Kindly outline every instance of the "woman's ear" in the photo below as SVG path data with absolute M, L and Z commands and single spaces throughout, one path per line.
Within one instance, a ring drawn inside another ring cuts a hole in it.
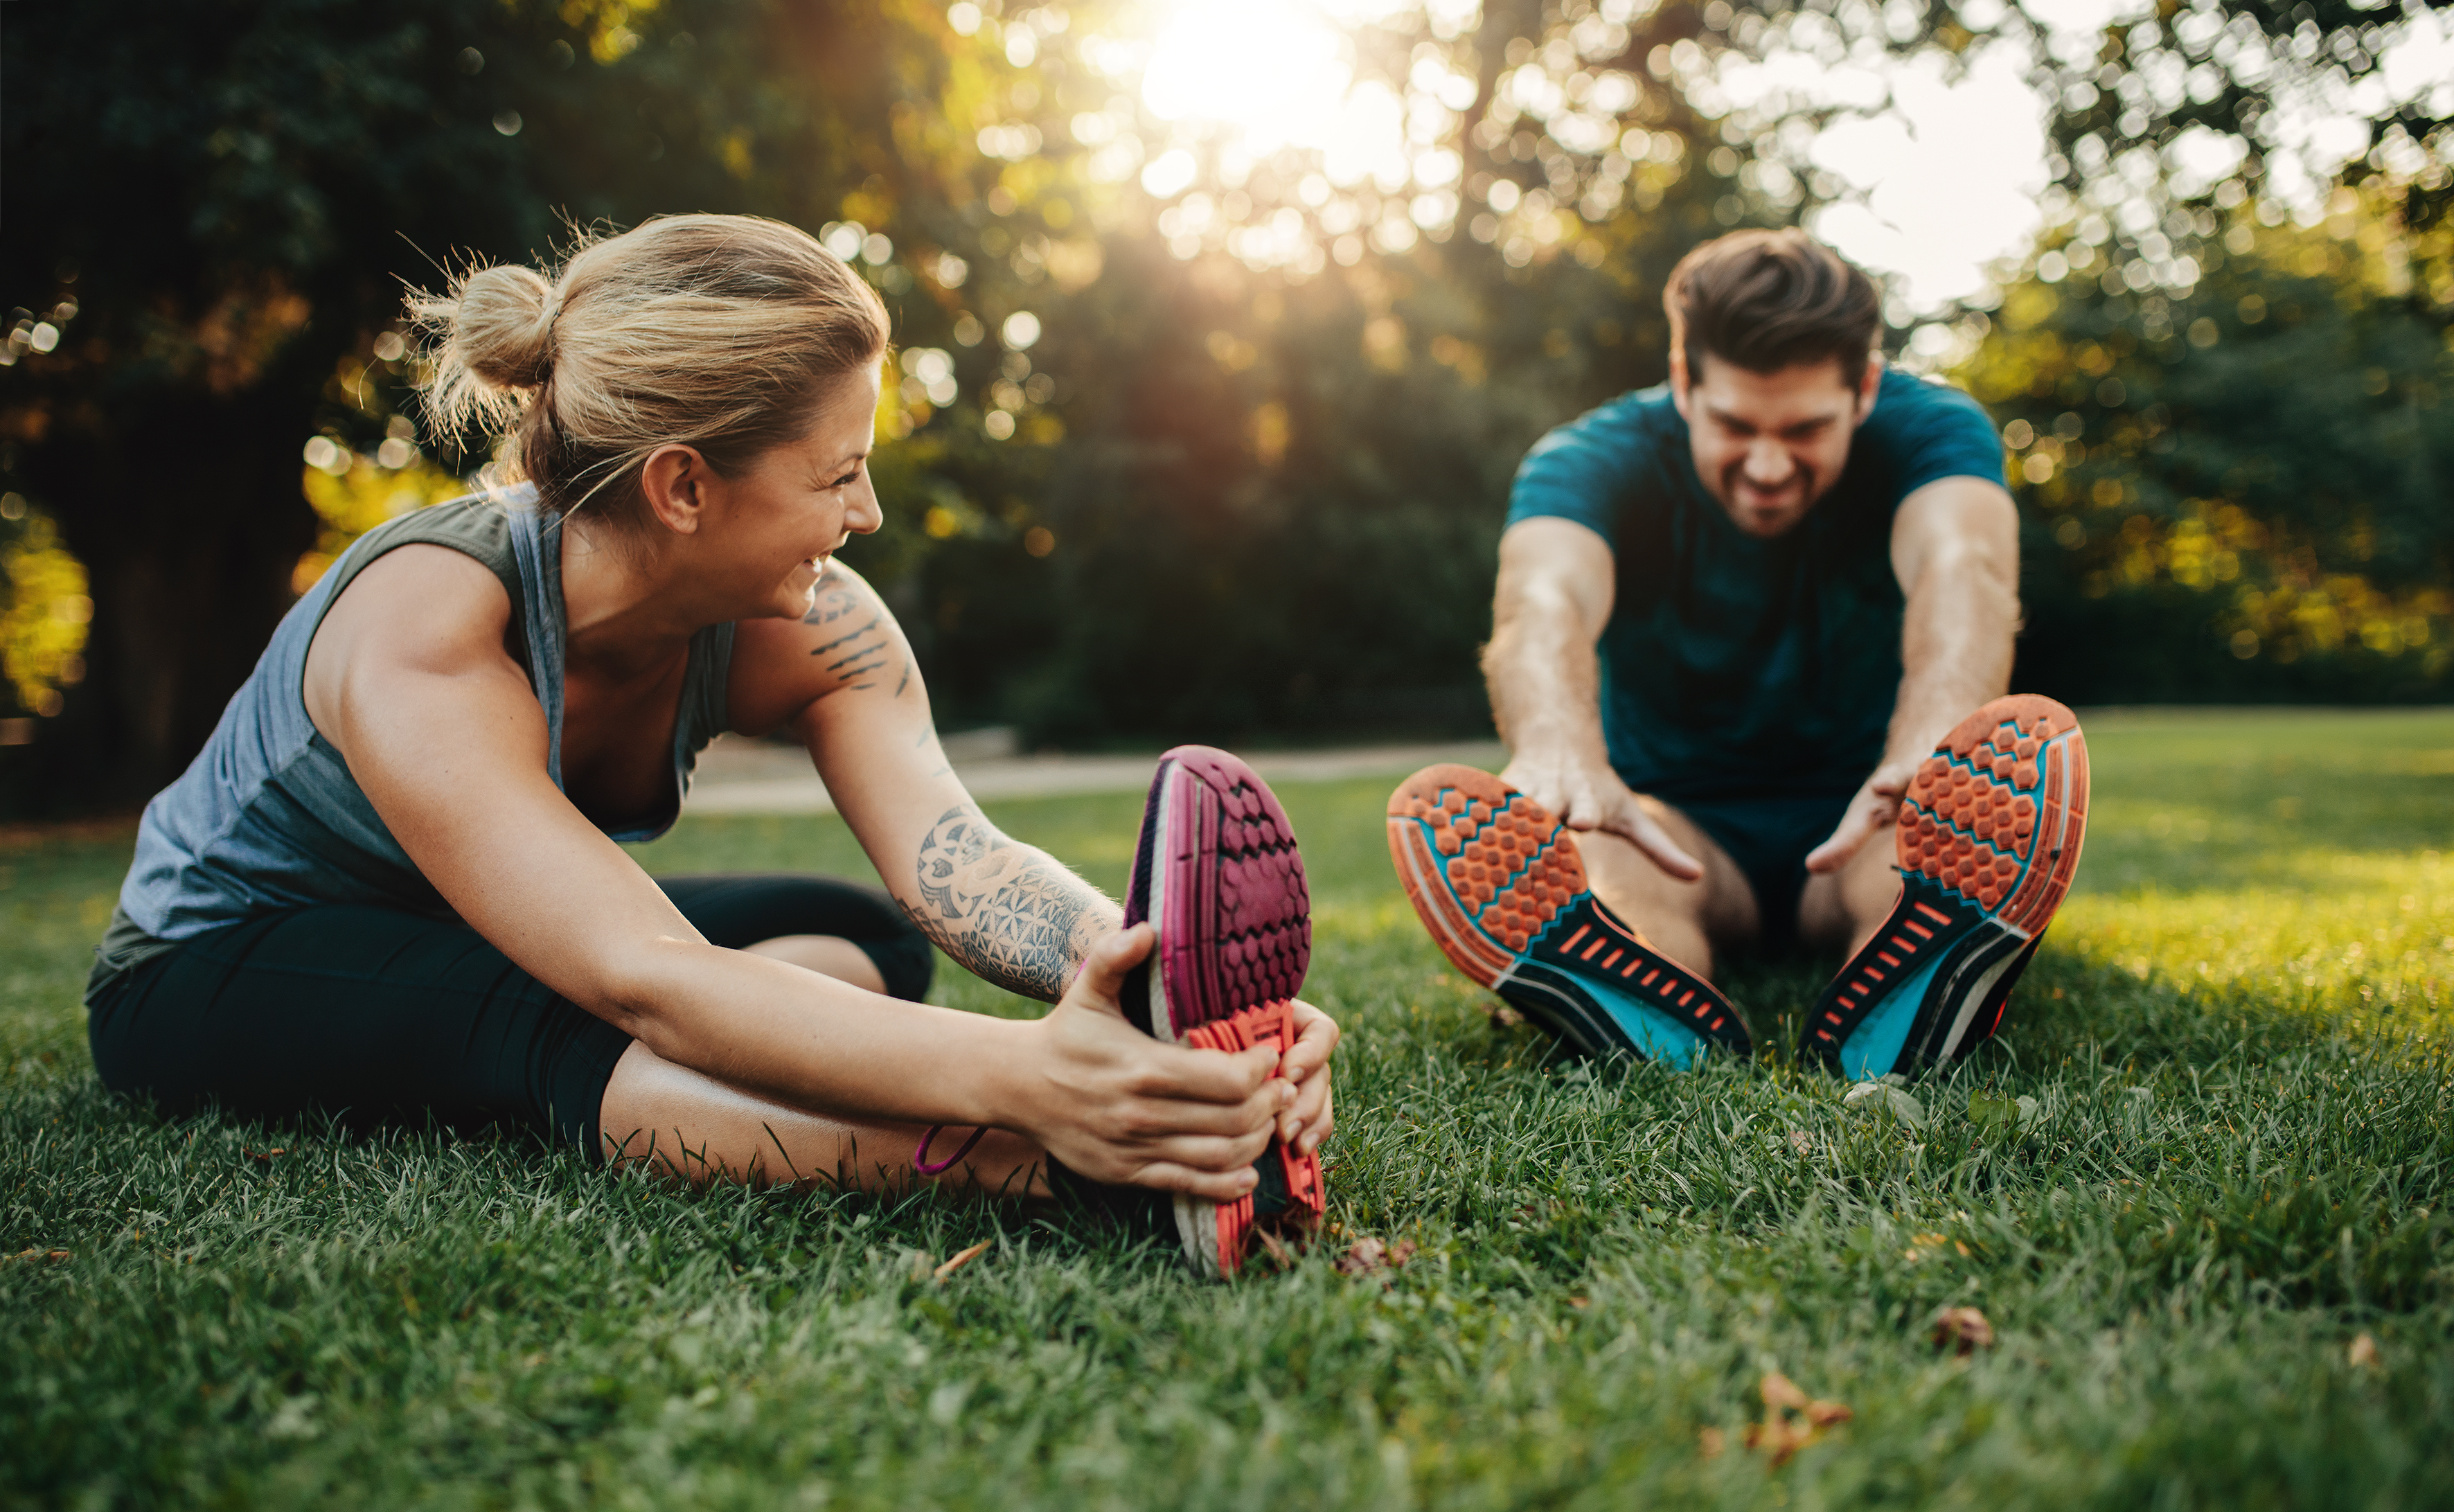
M 709 500 L 708 491 L 715 476 L 713 470 L 696 449 L 673 443 L 654 450 L 641 467 L 640 487 L 651 517 L 677 534 L 694 534 Z

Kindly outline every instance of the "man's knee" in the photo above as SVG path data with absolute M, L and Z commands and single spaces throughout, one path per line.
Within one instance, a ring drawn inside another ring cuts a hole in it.
M 1677 917 L 1717 942 L 1742 942 L 1755 937 L 1758 922 L 1752 891 L 1735 863 L 1701 827 L 1671 805 L 1639 794 L 1638 803 L 1704 867 L 1703 876 L 1695 881 L 1673 877 L 1632 842 L 1599 831 L 1576 836 L 1594 889 L 1607 904 L 1641 926 L 1645 916 Z

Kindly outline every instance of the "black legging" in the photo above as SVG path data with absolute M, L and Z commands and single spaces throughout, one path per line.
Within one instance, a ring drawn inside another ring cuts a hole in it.
M 101 1081 L 115 1092 L 149 1096 L 173 1115 L 215 1105 L 241 1117 L 279 1119 L 317 1111 L 344 1114 L 356 1122 L 433 1120 L 453 1128 L 526 1127 L 602 1159 L 597 1114 L 607 1083 L 631 1037 L 544 987 L 467 925 L 370 905 L 326 905 L 272 914 L 191 938 L 132 969 L 91 1003 L 90 1040 Z M 893 997 L 917 1000 L 927 992 L 934 959 L 931 948 L 880 890 L 817 877 L 776 874 L 658 877 L 658 884 L 711 944 L 736 949 L 788 934 L 845 937 L 871 958 Z

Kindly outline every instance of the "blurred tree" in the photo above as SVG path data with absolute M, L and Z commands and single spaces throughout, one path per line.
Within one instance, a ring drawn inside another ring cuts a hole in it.
M 902 205 L 926 205 L 921 235 L 959 228 L 973 147 L 935 113 L 981 88 L 979 60 L 930 4 L 430 0 L 412 7 L 367 7 L 341 0 L 219 0 L 130 16 L 100 7 L 9 7 L 0 15 L 9 237 L 0 247 L 0 284 L 24 301 L 0 363 L 0 481 L 28 496 L 91 573 L 93 619 L 85 683 L 36 746 L 11 755 L 10 783 L 75 802 L 141 796 L 174 773 L 201 742 L 291 600 L 303 555 L 332 548 L 335 525 L 304 497 L 302 458 L 346 474 L 387 451 L 412 496 L 432 493 L 396 417 L 411 373 L 395 332 L 403 282 L 434 284 L 463 248 L 490 257 L 543 257 L 568 224 L 631 223 L 664 209 L 756 211 L 815 226 L 855 211 L 883 227 Z M 855 242 L 891 293 L 915 290 L 883 234 Z
M 0 8 L 0 148 L 11 152 L 0 280 L 23 303 L 0 350 L 0 482 L 47 514 L 91 575 L 88 676 L 31 750 L 0 753 L 0 781 L 139 796 L 196 747 L 294 591 L 372 519 L 432 496 L 470 466 L 399 413 L 415 372 L 394 331 L 401 282 L 434 283 L 456 256 L 542 257 L 568 228 L 690 209 L 767 213 L 808 227 L 868 272 L 895 310 L 899 349 L 876 464 L 889 529 L 851 550 L 911 626 L 949 721 L 1009 720 L 1058 740 L 1478 723 L 1475 666 L 1508 474 L 1542 428 L 1663 373 L 1659 282 L 1689 245 L 1730 225 L 1791 221 L 1851 192 L 1812 163 L 1814 127 L 1842 111 L 1827 91 L 1729 91 L 1733 63 L 1786 51 L 1822 74 L 1907 51 L 1950 62 L 2010 47 L 2051 91 L 2058 154 L 2035 282 L 2052 307 L 2005 306 L 1983 362 L 2009 363 L 2021 336 L 2095 347 L 2172 416 L 2215 369 L 2182 361 L 2198 320 L 2241 319 L 2221 233 L 2282 238 L 2302 99 L 2368 125 L 2356 164 L 2404 249 L 2410 291 L 2324 306 L 2324 355 L 2418 373 L 2371 345 L 2454 300 L 2454 264 L 2431 234 L 2446 150 L 2433 81 L 2388 75 L 2388 33 L 2421 23 L 2343 6 L 2165 3 L 2079 30 L 1991 0 L 1733 6 L 1726 0 L 1419 0 L 1375 10 L 1342 40 L 1347 108 L 1379 124 L 1370 144 L 1287 141 L 1165 102 L 1144 80 L 1128 0 L 431 0 L 381 9 L 331 0 L 212 0 L 130 19 L 96 7 Z M 2224 607 L 2215 643 L 2237 677 L 2273 670 L 2319 585 L 2351 572 L 2410 618 L 2442 555 L 2405 578 L 2284 485 L 2233 494 L 2174 472 L 2171 504 L 2112 505 L 2162 541 L 2157 598 L 2196 635 L 2216 611 L 2184 580 L 2186 500 L 2214 501 L 2206 531 L 2265 531 L 2238 570 L 2267 597 Z M 2066 598 L 2094 622 L 2139 601 L 2109 520 L 2082 512 Z M 2061 369 L 1996 385 L 2001 397 L 2079 415 L 2085 466 L 2114 467 L 2123 424 L 2155 460 L 2144 418 L 2096 416 Z M 2390 435 L 2372 429 L 2355 501 L 2404 542 L 2403 493 L 2372 485 Z M 1270 80 L 1280 59 L 1233 7 L 1212 6 L 1220 39 Z M 2225 438 L 2254 422 L 2208 396 L 2197 403 Z M 2290 325 L 2278 317 L 2237 343 L 2251 353 Z
M 2444 698 L 2454 663 L 2454 362 L 2445 341 L 2446 301 L 2413 283 L 2412 264 L 2444 261 L 2454 228 L 2407 229 L 2394 185 L 2340 190 L 2332 215 L 2316 228 L 2244 228 L 2185 296 L 2111 292 L 2080 272 L 2014 288 L 1995 333 L 1961 376 L 2005 423 L 2027 520 L 2029 631 L 2021 660 L 2022 685 L 2121 701 L 2286 696 Z M 2051 254 L 2066 265 L 2081 244 Z

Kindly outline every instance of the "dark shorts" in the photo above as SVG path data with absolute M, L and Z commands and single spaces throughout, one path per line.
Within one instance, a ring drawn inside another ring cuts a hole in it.
M 372 905 L 326 905 L 270 915 L 192 937 L 132 967 L 90 1003 L 90 1043 L 102 1082 L 115 1092 L 149 1097 L 173 1116 L 215 1106 L 241 1118 L 281 1119 L 313 1112 L 344 1115 L 353 1122 L 432 1121 L 456 1129 L 525 1128 L 601 1159 L 596 1123 L 605 1088 L 631 1037 L 540 984 L 467 925 Z M 893 996 L 916 1000 L 928 990 L 934 959 L 930 946 L 878 889 L 815 877 L 774 874 L 658 877 L 658 884 L 711 944 L 735 949 L 785 935 L 825 935 L 849 939 L 872 958 Z
M 1760 919 L 1760 948 L 1771 955 L 1797 950 L 1800 901 L 1806 881 L 1805 856 L 1832 835 L 1845 813 L 1854 792 L 1833 796 L 1755 796 L 1733 797 L 1661 799 L 1697 823 L 1735 861 L 1753 892 Z

